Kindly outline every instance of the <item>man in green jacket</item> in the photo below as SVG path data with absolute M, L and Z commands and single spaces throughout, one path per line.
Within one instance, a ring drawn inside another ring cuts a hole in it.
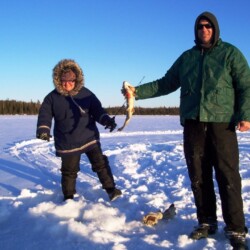
M 134 92 L 136 99 L 146 99 L 166 95 L 181 87 L 180 106 L 180 117 L 181 123 L 184 127 L 184 151 L 196 207 L 197 211 L 198 226 L 191 232 L 190 237 L 197 240 L 217 232 L 216 199 L 213 180 L 213 167 L 214 169 L 222 204 L 223 217 L 226 225 L 225 232 L 234 249 L 247 249 L 245 238 L 247 231 L 243 210 L 243 203 L 241 195 L 241 178 L 239 172 L 239 155 L 237 138 L 235 130 L 246 131 L 250 129 L 250 71 L 247 61 L 239 50 L 234 46 L 221 40 L 218 22 L 213 13 L 205 12 L 198 16 L 195 22 L 195 46 L 181 55 L 162 78 L 136 87 L 130 87 Z

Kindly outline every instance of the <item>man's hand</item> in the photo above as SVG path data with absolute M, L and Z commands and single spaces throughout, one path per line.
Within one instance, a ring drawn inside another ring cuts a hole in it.
M 116 127 L 117 125 L 115 122 L 115 117 L 111 118 L 107 119 L 107 120 L 104 125 L 105 127 L 105 129 L 109 129 L 111 133 Z
M 249 130 L 250 128 L 250 122 L 248 121 L 242 121 L 238 123 L 237 128 L 239 131 L 244 132 Z
M 47 133 L 40 133 L 42 134 L 37 134 L 36 138 L 37 137 L 39 139 L 44 140 L 49 142 L 51 137 L 53 137 Z

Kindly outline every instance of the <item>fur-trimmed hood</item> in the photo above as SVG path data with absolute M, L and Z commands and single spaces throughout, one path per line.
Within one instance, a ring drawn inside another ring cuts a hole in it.
M 84 85 L 84 76 L 82 70 L 78 64 L 73 60 L 69 59 L 62 59 L 64 60 L 59 61 L 57 65 L 54 67 L 53 72 L 53 82 L 56 89 L 59 93 L 65 96 L 69 96 L 67 95 L 73 96 L 77 94 Z M 62 88 L 61 79 L 62 74 L 67 70 L 71 69 L 75 74 L 76 76 L 75 88 L 71 91 L 69 92 L 66 91 Z

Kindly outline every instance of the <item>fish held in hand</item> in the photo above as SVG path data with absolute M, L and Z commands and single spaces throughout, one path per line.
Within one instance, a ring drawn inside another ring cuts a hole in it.
M 124 123 L 122 127 L 118 129 L 118 131 L 122 131 L 129 122 L 134 112 L 134 108 L 135 94 L 135 89 L 132 85 L 125 81 L 123 82 L 122 93 L 124 94 L 126 101 L 126 118 Z

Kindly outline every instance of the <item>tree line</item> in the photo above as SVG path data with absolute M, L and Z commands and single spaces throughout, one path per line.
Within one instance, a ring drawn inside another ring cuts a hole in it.
M 0 100 L 0 115 L 34 115 L 38 114 L 41 105 L 40 101 L 34 102 L 32 101 L 28 102 L 12 100 Z M 135 107 L 135 110 L 134 115 L 179 115 L 179 108 L 177 107 L 161 107 L 151 108 L 139 107 Z M 126 113 L 126 108 L 125 106 L 119 107 L 109 107 L 105 108 L 108 114 L 113 115 L 125 115 Z
M 28 102 L 12 100 L 0 100 L 0 114 L 3 115 L 17 115 L 15 114 L 22 115 L 33 115 L 38 114 L 38 113 L 40 106 L 41 105 L 39 101 L 35 102 L 32 101 Z
M 166 106 L 162 107 L 151 108 L 143 107 L 135 107 L 134 110 L 134 115 L 179 115 L 179 108 L 177 107 L 165 107 Z M 125 115 L 126 113 L 126 107 L 124 106 L 120 107 L 110 107 L 106 108 L 107 113 L 111 115 Z

